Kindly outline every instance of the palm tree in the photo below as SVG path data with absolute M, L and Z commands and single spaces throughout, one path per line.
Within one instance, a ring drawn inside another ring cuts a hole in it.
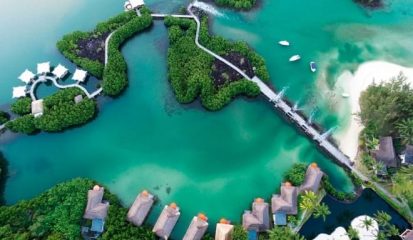
M 365 217 L 362 221 L 362 227 L 367 228 L 365 229 L 369 230 L 369 228 L 373 226 L 374 222 L 372 221 L 374 220 L 368 217 Z
M 358 233 L 355 229 L 350 226 L 347 232 L 348 237 L 352 240 L 357 239 L 358 239 Z
M 306 239 L 302 236 L 293 232 L 290 228 L 286 227 L 275 227 L 269 231 L 269 240 L 304 240 Z
M 375 220 L 377 221 L 380 226 L 384 227 L 388 225 L 392 218 L 390 215 L 383 211 L 378 211 L 374 216 Z
M 366 141 L 366 147 L 368 150 L 372 150 L 376 149 L 379 144 L 379 140 L 377 138 L 373 137 L 369 138 Z
M 305 191 L 305 193 L 302 197 L 302 199 L 300 203 L 300 209 L 304 211 L 313 211 L 317 205 L 317 196 L 314 192 L 310 191 Z
M 413 118 L 409 119 L 407 119 L 402 121 L 396 125 L 396 128 L 402 140 L 402 143 L 407 145 L 408 144 L 413 144 Z
M 314 212 L 314 218 L 317 218 L 322 217 L 324 222 L 326 221 L 326 217 L 331 214 L 331 213 L 328 206 L 324 203 L 321 204 L 315 207 Z

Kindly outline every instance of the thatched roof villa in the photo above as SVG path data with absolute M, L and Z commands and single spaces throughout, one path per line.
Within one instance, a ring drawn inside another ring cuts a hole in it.
M 324 174 L 321 170 L 316 163 L 312 163 L 307 169 L 305 178 L 304 182 L 300 187 L 300 192 L 309 191 L 313 191 L 311 192 L 317 193 L 320 187 L 320 185 L 322 178 Z
M 273 215 L 274 225 L 287 225 L 287 215 L 297 215 L 297 203 L 298 191 L 297 187 L 292 186 L 290 182 L 287 182 L 281 185 L 281 195 L 273 195 L 271 202 L 271 208 Z
M 408 229 L 404 231 L 400 236 L 402 240 L 413 240 L 413 230 Z
M 383 166 L 395 168 L 399 167 L 399 162 L 396 156 L 395 150 L 393 145 L 393 141 L 392 137 L 381 137 L 380 140 L 379 149 L 372 152 L 372 155 L 378 163 L 379 161 L 385 165 Z
M 171 203 L 169 206 L 165 206 L 158 219 L 153 229 L 153 232 L 159 237 L 163 239 L 168 239 L 170 235 L 180 216 L 180 213 L 179 208 L 175 203 Z
M 268 230 L 270 227 L 269 208 L 269 204 L 265 202 L 262 198 L 256 198 L 252 205 L 252 211 L 246 211 L 243 215 L 242 219 L 243 221 L 243 225 L 244 229 L 249 230 L 253 230 L 257 232 L 262 232 Z
M 216 226 L 215 240 L 232 240 L 233 237 L 234 227 L 229 221 L 225 219 L 221 219 L 219 223 Z
M 87 234 L 91 234 L 96 237 L 103 232 L 104 228 L 104 222 L 108 212 L 109 204 L 108 202 L 102 202 L 104 193 L 104 188 L 97 185 L 95 185 L 92 190 L 88 190 L 88 200 L 84 215 L 83 217 L 86 219 L 92 220 L 92 225 L 90 229 L 86 227 L 85 232 Z M 83 234 L 83 229 L 82 232 Z
M 150 210 L 153 205 L 154 201 L 154 196 L 148 192 L 149 191 L 144 190 L 137 196 L 134 202 L 130 208 L 127 215 L 127 220 L 133 224 L 137 226 L 141 226 L 142 225 Z
M 195 216 L 191 222 L 191 223 L 186 233 L 183 238 L 183 240 L 201 240 L 207 230 L 208 226 L 208 218 L 203 214 L 201 213 L 197 215 L 199 216 Z

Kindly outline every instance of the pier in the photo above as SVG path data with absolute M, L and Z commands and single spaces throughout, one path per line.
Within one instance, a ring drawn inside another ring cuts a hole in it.
M 152 17 L 156 19 L 163 19 L 169 16 L 179 18 L 183 18 L 192 19 L 195 18 L 191 15 L 183 15 L 175 14 L 171 15 L 167 14 L 151 14 Z

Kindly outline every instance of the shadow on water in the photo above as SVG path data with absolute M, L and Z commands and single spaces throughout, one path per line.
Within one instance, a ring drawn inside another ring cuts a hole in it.
M 303 235 L 308 239 L 312 239 L 321 233 L 331 234 L 337 227 L 341 226 L 347 229 L 350 225 L 353 219 L 361 215 L 367 215 L 372 216 L 379 211 L 383 211 L 389 214 L 392 218 L 391 223 L 397 226 L 401 232 L 410 227 L 409 223 L 371 189 L 365 189 L 358 200 L 350 204 L 340 203 L 328 196 L 322 201 L 329 206 L 332 213 L 327 217 L 325 223 L 322 218 L 317 219 L 311 218 L 303 227 L 300 232 Z

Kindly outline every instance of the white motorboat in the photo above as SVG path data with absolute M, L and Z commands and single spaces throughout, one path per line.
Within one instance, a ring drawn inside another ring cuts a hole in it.
M 299 55 L 295 55 L 293 56 L 288 60 L 291 62 L 297 61 L 301 59 L 301 56 Z
M 278 43 L 283 46 L 290 46 L 290 43 L 288 41 L 284 40 L 283 41 L 279 41 Z
M 317 64 L 316 63 L 312 61 L 311 63 L 310 61 L 310 68 L 312 72 L 316 72 L 317 70 Z
M 344 98 L 348 98 L 351 96 L 347 93 L 342 93 L 342 97 Z

